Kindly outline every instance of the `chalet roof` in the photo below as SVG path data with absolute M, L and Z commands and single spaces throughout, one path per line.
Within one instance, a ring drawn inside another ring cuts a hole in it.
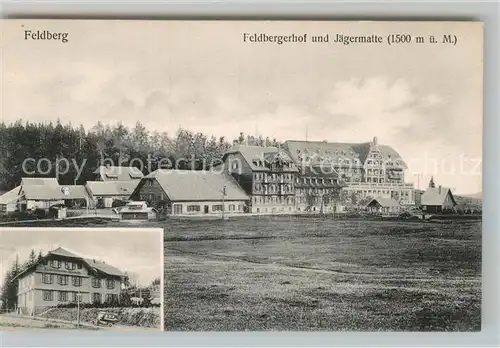
M 76 258 L 80 259 L 81 257 L 61 247 L 60 247 L 48 252 L 49 255 L 64 256 L 62 257 Z
M 126 181 L 87 181 L 86 186 L 90 192 L 94 196 L 130 196 L 141 180 L 128 180 Z
M 127 275 L 115 267 L 101 261 L 96 260 L 82 257 L 62 247 L 60 247 L 48 252 L 43 258 L 30 267 L 20 272 L 17 276 L 12 279 L 12 281 L 18 278 L 22 275 L 29 272 L 35 268 L 41 262 L 45 260 L 52 255 L 57 256 L 70 258 L 83 261 L 87 266 L 87 267 L 92 268 L 107 275 L 124 277 Z
M 220 173 L 211 171 L 173 170 L 163 170 L 159 169 L 149 174 L 144 178 L 155 178 L 168 196 L 173 201 L 204 201 L 211 200 L 218 201 L 222 200 L 222 190 L 225 185 L 226 191 L 225 200 L 249 200 L 249 198 L 232 176 L 225 172 Z
M 421 205 L 432 206 L 442 206 L 444 203 L 448 194 L 450 194 L 454 206 L 457 204 L 455 199 L 450 189 L 445 187 L 430 187 L 421 195 Z
M 9 204 L 14 202 L 18 200 L 21 196 L 19 195 L 21 187 L 19 186 L 7 192 L 0 196 L 0 204 Z
M 338 163 L 344 161 L 349 161 L 349 165 L 362 165 L 366 160 L 371 148 L 372 143 L 368 142 L 364 143 L 338 143 L 322 141 L 300 141 L 290 140 L 285 142 L 284 146 L 288 151 L 295 162 L 300 164 L 303 160 L 304 156 L 309 157 L 312 165 L 324 163 Z M 375 145 L 382 155 L 385 161 L 401 161 L 402 168 L 406 166 L 399 153 L 390 146 L 386 145 Z
M 379 197 L 374 198 L 366 205 L 368 206 L 372 206 L 372 205 L 377 203 L 381 206 L 385 208 L 394 207 L 398 207 L 400 206 L 399 202 L 398 202 L 392 198 L 382 197 L 381 196 Z
M 84 260 L 87 264 L 101 272 L 102 272 L 109 275 L 116 276 L 124 277 L 127 275 L 126 274 L 117 268 L 106 263 L 98 260 L 91 259 L 85 258 Z
M 263 164 L 264 161 L 271 162 L 276 158 L 280 157 L 286 162 L 292 164 L 292 167 L 287 170 L 296 172 L 298 170 L 295 165 L 292 159 L 286 150 L 275 147 L 249 146 L 245 145 L 235 145 L 226 152 L 223 158 L 224 161 L 228 154 L 240 153 L 253 171 L 269 171 L 269 169 L 263 165 L 259 164 L 259 160 Z
M 77 199 L 88 199 L 88 195 L 84 187 L 85 186 L 77 185 L 58 186 L 51 185 L 47 186 L 42 184 L 43 185 L 23 185 L 21 191 L 25 198 L 25 199 L 36 200 L 54 200 Z
M 107 180 L 127 181 L 128 180 L 140 180 L 144 175 L 138 168 L 134 167 L 126 166 L 100 166 L 93 174 L 99 174 L 102 180 L 106 181 Z
M 25 177 L 21 179 L 21 186 L 24 186 L 22 187 L 37 185 L 35 186 L 43 185 L 43 186 L 56 188 L 60 186 L 56 178 L 41 178 Z

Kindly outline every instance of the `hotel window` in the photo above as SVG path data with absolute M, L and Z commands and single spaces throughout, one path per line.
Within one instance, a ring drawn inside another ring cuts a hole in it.
M 100 288 L 101 286 L 101 280 L 96 278 L 92 278 L 91 285 L 92 283 L 92 287 L 96 288 Z
M 77 267 L 78 269 L 82 269 L 82 264 L 78 263 Z
M 200 212 L 201 208 L 200 205 L 188 205 L 187 207 L 187 211 L 190 212 Z
M 72 282 L 73 286 L 78 287 L 82 286 L 82 278 L 80 277 L 75 276 L 72 278 Z
M 53 292 L 50 290 L 43 290 L 42 293 L 42 297 L 44 301 L 52 301 L 53 299 Z
M 53 282 L 53 275 L 51 274 L 43 274 L 42 277 L 42 282 L 46 284 L 52 284 Z
M 60 268 L 60 261 L 58 260 L 51 260 L 51 267 L 54 268 Z
M 107 279 L 106 282 L 106 288 L 109 289 L 114 289 L 115 287 L 115 281 L 112 279 Z
M 77 302 L 78 300 L 78 292 L 72 292 L 72 302 Z
M 101 294 L 99 293 L 93 293 L 93 303 L 101 303 Z
M 69 276 L 62 275 L 58 275 L 58 284 L 63 285 L 63 286 L 68 285 L 68 280 Z
M 68 293 L 64 291 L 59 291 L 59 298 L 58 300 L 62 302 L 64 302 L 68 301 Z
M 72 270 L 76 269 L 76 267 L 75 263 L 66 261 L 65 264 L 65 268 L 68 270 Z

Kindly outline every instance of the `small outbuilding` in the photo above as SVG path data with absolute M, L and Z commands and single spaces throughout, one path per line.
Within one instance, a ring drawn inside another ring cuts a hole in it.
M 120 210 L 119 211 L 122 220 L 150 220 L 156 218 L 156 211 L 154 208 L 148 207 L 147 202 L 135 201 L 129 203 Z
M 130 180 L 126 181 L 88 181 L 85 186 L 90 196 L 94 206 L 100 208 L 109 208 L 113 207 L 113 202 L 118 201 L 122 201 L 127 202 L 140 181 L 141 180 Z
M 448 211 L 453 211 L 457 203 L 450 189 L 442 186 L 434 187 L 430 185 L 425 192 L 421 195 L 421 206 L 423 211 L 427 213 L 442 213 Z
M 7 192 L 0 196 L 0 213 L 9 213 L 17 211 L 18 207 L 18 202 L 20 198 L 20 195 L 19 195 L 21 187 L 19 186 Z
M 401 205 L 397 201 L 392 198 L 382 197 L 376 197 L 371 200 L 366 206 L 369 213 L 374 214 L 386 215 L 399 214 L 401 211 Z

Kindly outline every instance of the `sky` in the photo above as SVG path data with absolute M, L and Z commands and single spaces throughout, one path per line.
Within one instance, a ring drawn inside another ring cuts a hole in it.
M 59 120 L 91 128 L 98 120 L 106 124 L 120 122 L 132 128 L 138 120 L 151 130 L 173 134 L 179 126 L 198 132 L 233 139 L 241 132 L 284 140 L 307 140 L 342 142 L 367 142 L 377 135 L 379 143 L 393 146 L 409 165 L 407 180 L 424 187 L 432 175 L 438 184 L 452 188 L 458 193 L 474 193 L 482 191 L 482 100 L 483 52 L 482 27 L 479 23 L 454 22 L 310 22 L 136 21 L 15 20 L 3 23 L 2 96 L 2 118 L 7 122 L 19 119 L 38 121 Z M 282 44 L 243 42 L 243 33 L 263 33 L 269 35 L 344 35 L 380 35 L 384 37 L 391 33 L 407 33 L 441 39 L 444 34 L 457 35 L 457 44 L 343 44 L 325 43 Z M 26 29 L 68 32 L 68 42 L 23 40 Z
M 139 285 L 147 286 L 156 278 L 161 277 L 163 268 L 162 262 L 163 242 L 162 229 L 101 229 L 95 228 L 89 229 L 71 228 L 1 228 L 0 233 L 0 288 L 4 280 L 5 274 L 15 260 L 17 254 L 21 264 L 27 260 L 32 249 L 37 253 L 41 250 L 44 255 L 49 251 L 60 247 L 84 257 L 103 261 L 131 275 L 131 282 L 135 279 Z

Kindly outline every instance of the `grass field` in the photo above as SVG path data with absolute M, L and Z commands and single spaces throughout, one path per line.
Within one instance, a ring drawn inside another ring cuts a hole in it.
M 429 331 L 479 331 L 481 326 L 481 222 L 463 222 L 443 223 L 336 220 L 321 218 L 275 217 L 246 217 L 227 221 L 171 221 L 165 225 L 165 330 L 215 330 L 220 331 L 243 330 L 290 330 Z

